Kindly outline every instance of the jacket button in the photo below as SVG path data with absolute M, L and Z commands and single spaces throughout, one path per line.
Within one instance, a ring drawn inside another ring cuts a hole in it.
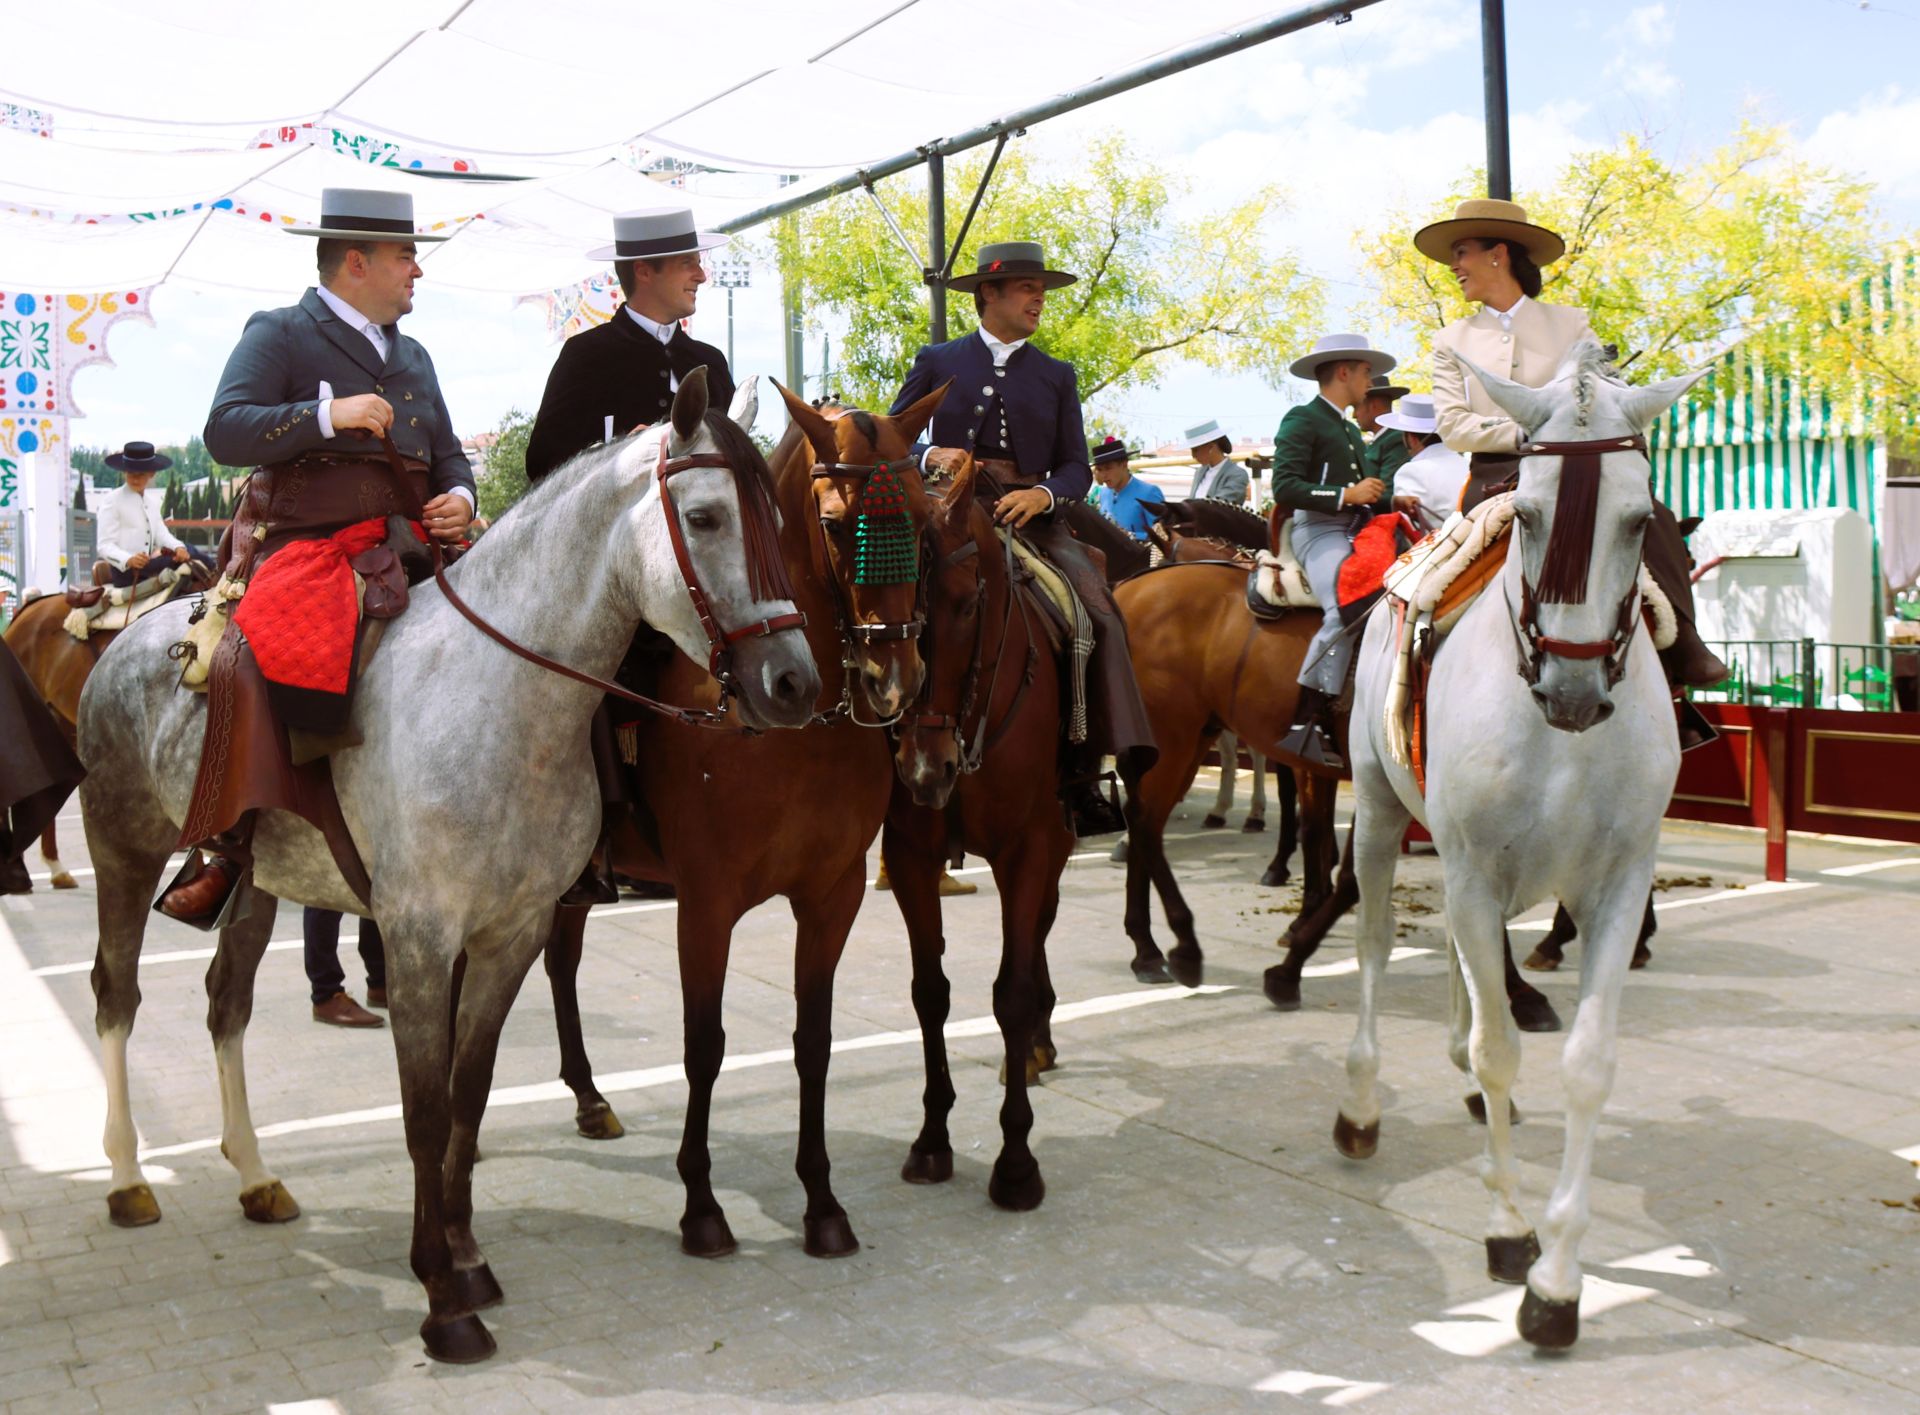
M 416 416 L 415 417 L 410 418 L 410 426 L 418 426 L 419 420 Z
M 384 391 L 383 386 L 376 383 L 373 390 L 377 393 L 383 393 Z
M 975 405 L 972 412 L 976 415 L 980 415 L 983 414 L 985 410 L 983 405 Z
M 1510 334 L 1503 334 L 1502 339 L 1503 344 L 1511 341 L 1511 337 Z

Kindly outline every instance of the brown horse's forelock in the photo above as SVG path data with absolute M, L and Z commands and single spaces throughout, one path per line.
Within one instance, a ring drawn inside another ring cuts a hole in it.
M 1601 457 L 1596 453 L 1567 455 L 1563 459 L 1551 530 L 1542 563 L 1536 599 L 1542 604 L 1582 604 L 1586 602 L 1601 477 Z
M 757 601 L 791 601 L 795 595 L 779 541 L 774 482 L 771 472 L 756 443 L 723 412 L 711 410 L 706 415 L 706 427 L 734 475 L 741 508 L 743 544 L 750 591 Z

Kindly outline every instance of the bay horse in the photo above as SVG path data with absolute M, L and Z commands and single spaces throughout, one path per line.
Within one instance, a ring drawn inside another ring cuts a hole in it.
M 1619 380 L 1597 342 L 1577 344 L 1550 383 L 1534 390 L 1460 362 L 1525 430 L 1511 550 L 1492 585 L 1463 614 L 1434 659 L 1430 676 L 1425 790 L 1387 747 L 1384 715 L 1397 651 L 1391 616 L 1373 615 L 1360 650 L 1350 744 L 1356 801 L 1353 850 L 1359 885 L 1360 1011 L 1347 1062 L 1349 1093 L 1336 1115 L 1335 1145 L 1352 1159 L 1377 1152 L 1380 1118 L 1376 1021 L 1393 932 L 1392 885 L 1401 837 L 1417 818 L 1434 838 L 1444 870 L 1452 989 L 1450 1059 L 1478 1083 L 1487 1127 L 1483 1180 L 1491 1201 L 1485 1249 L 1492 1278 L 1526 1285 L 1517 1328 L 1537 1348 L 1567 1348 L 1577 1339 L 1581 1240 L 1589 1224 L 1589 1185 L 1599 1117 L 1613 1082 L 1619 999 L 1653 877 L 1662 816 L 1678 775 L 1679 752 L 1667 682 L 1641 621 L 1638 587 L 1643 535 L 1652 515 L 1645 431 L 1701 374 L 1634 389 Z M 1508 1098 L 1521 1061 L 1518 1038 L 1500 1001 L 1506 919 L 1548 896 L 1564 905 L 1584 936 L 1579 1002 L 1560 1065 L 1568 1093 L 1565 1154 L 1540 1241 L 1519 1207 Z
M 782 521 L 780 545 L 822 676 L 822 701 L 804 729 L 732 742 L 658 717 L 639 723 L 634 751 L 647 831 L 625 821 L 613 836 L 614 865 L 624 873 L 675 885 L 688 1101 L 678 1167 L 687 1195 L 680 1227 L 683 1252 L 711 1259 L 734 1251 L 736 1242 L 711 1184 L 710 1121 L 713 1089 L 725 1055 L 722 1003 L 732 934 L 743 914 L 775 895 L 786 897 L 795 919 L 795 1063 L 801 1090 L 796 1170 L 806 1192 L 803 1249 L 815 1257 L 844 1257 L 860 1245 L 830 1185 L 825 1116 L 834 973 L 865 892 L 865 859 L 887 809 L 894 774 L 884 727 L 917 696 L 923 675 L 919 565 L 871 584 L 859 572 L 863 515 L 890 482 L 905 492 L 902 510 L 916 552 L 930 512 L 911 446 L 947 393 L 944 385 L 893 418 L 832 407 L 818 410 L 781 388 L 792 423 L 771 458 Z M 586 909 L 566 908 L 547 950 L 565 1082 L 576 1095 L 576 1127 L 593 1139 L 624 1133 L 594 1081 L 581 1030 L 577 982 Z M 658 686 L 675 701 L 700 700 L 711 684 L 697 663 L 676 656 Z
M 1010 533 L 998 530 L 975 494 L 977 468 L 970 460 L 941 494 L 931 519 L 926 689 L 896 729 L 895 765 L 899 776 L 881 840 L 884 858 L 908 933 L 913 965 L 912 998 L 922 1035 L 925 1082 L 922 1125 L 901 1171 L 908 1183 L 933 1184 L 952 1179 L 953 1159 L 948 1120 L 955 1098 L 943 1034 L 950 1007 L 938 880 L 952 838 L 989 862 L 1001 901 L 1002 945 L 991 1001 L 1004 1045 L 1002 1147 L 990 1174 L 988 1197 L 1002 1209 L 1025 1212 L 1041 1204 L 1046 1187 L 1029 1142 L 1034 1117 L 1027 1088 L 1054 1060 L 1049 1021 L 1055 1000 L 1044 949 L 1058 909 L 1060 876 L 1076 841 L 1059 794 L 1063 691 L 1051 644 L 1027 588 L 1016 580 Z
M 597 680 L 611 676 L 643 620 L 724 669 L 729 641 L 738 722 L 757 727 L 794 726 L 809 719 L 820 681 L 782 585 L 785 575 L 749 552 L 772 537 L 766 464 L 744 432 L 706 408 L 706 374 L 697 369 L 678 388 L 669 422 L 586 452 L 525 496 L 440 580 L 421 582 L 365 667 L 350 708 L 354 744 L 330 758 L 340 806 L 371 877 L 370 901 L 355 897 L 318 830 L 288 814 L 262 811 L 255 834 L 252 908 L 222 930 L 206 983 L 224 1115 L 222 1151 L 241 1176 L 243 1212 L 259 1222 L 293 1219 L 299 1207 L 263 1163 L 247 1104 L 242 1042 L 278 898 L 377 918 L 385 939 L 393 1033 L 414 1189 L 411 1264 L 430 1308 L 420 1330 L 428 1355 L 443 1361 L 483 1360 L 495 1346 L 477 1311 L 501 1296 L 474 1236 L 471 1169 L 504 1016 L 551 929 L 556 898 L 577 877 L 598 833 L 588 726 L 603 692 L 508 651 L 468 623 L 450 593 L 505 636 Z M 98 871 L 99 944 L 92 977 L 109 1106 L 105 1145 L 113 1170 L 109 1217 L 126 1227 L 158 1220 L 159 1210 L 141 1168 L 130 1101 L 128 1042 L 139 1000 L 138 960 L 150 904 L 187 812 L 205 731 L 205 699 L 181 689 L 169 649 L 186 630 L 185 604 L 158 609 L 127 630 L 94 670 L 80 702 L 86 833 Z

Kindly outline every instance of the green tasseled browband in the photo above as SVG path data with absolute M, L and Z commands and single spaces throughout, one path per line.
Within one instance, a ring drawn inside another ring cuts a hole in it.
M 918 543 L 907 508 L 907 495 L 895 463 L 878 465 L 864 483 L 854 522 L 855 567 L 854 585 L 875 586 L 915 583 L 918 577 Z

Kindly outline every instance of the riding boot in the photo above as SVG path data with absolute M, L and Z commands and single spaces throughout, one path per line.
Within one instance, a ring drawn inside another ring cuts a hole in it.
M 586 906 L 619 903 L 620 893 L 614 879 L 611 861 L 611 828 L 608 823 L 611 807 L 603 805 L 602 825 L 595 849 L 578 878 L 560 897 L 559 904 L 563 906 Z
M 229 921 L 250 859 L 255 813 L 248 810 L 232 830 L 205 842 L 203 860 L 197 850 L 170 887 L 153 906 L 157 912 L 202 930 L 215 931 Z
M 1102 794 L 1100 787 L 1106 774 L 1101 771 L 1103 758 L 1097 749 L 1083 744 L 1067 748 L 1061 795 L 1070 812 L 1072 827 L 1076 836 L 1083 839 L 1127 830 L 1124 814 L 1116 801 Z
M 1281 752 L 1297 757 L 1308 764 L 1336 771 L 1345 769 L 1345 760 L 1338 748 L 1332 722 L 1332 702 L 1323 690 L 1302 686 L 1292 728 L 1280 744 Z
M 1694 688 L 1713 688 L 1730 677 L 1730 669 L 1704 644 L 1696 628 L 1688 552 L 1673 511 L 1656 499 L 1643 546 L 1643 561 L 1672 607 L 1678 624 L 1675 643 L 1659 655 L 1671 682 Z

